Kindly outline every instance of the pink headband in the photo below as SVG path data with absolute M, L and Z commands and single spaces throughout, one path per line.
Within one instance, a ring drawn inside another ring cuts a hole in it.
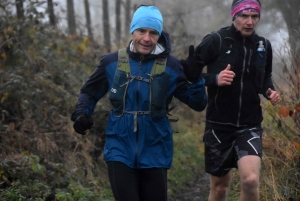
M 239 0 L 232 6 L 231 11 L 231 15 L 233 19 L 234 20 L 241 12 L 245 11 L 254 12 L 258 12 L 259 16 L 260 14 L 261 8 L 259 4 L 256 0 Z

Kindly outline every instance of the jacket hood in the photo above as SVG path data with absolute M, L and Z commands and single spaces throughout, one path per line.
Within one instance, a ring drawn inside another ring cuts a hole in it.
M 157 43 L 165 48 L 164 51 L 158 54 L 152 54 L 144 55 L 144 59 L 143 60 L 145 61 L 158 58 L 165 57 L 169 56 L 169 55 L 171 51 L 171 47 L 170 38 L 168 33 L 164 31 L 163 30 L 159 38 Z M 133 52 L 130 50 L 130 45 L 132 42 L 132 40 L 131 40 L 127 48 L 127 53 L 128 51 L 129 56 L 136 60 L 140 60 L 142 54 Z

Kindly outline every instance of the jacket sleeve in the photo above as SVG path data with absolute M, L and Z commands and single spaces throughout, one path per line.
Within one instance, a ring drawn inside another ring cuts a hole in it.
M 105 66 L 103 66 L 103 64 L 102 59 L 97 67 L 93 73 L 88 79 L 81 89 L 80 92 L 75 110 L 72 115 L 70 119 L 74 121 L 78 115 L 85 113 L 89 116 L 91 116 L 93 112 L 97 102 L 105 95 L 108 89 L 108 84 L 105 70 Z
M 174 96 L 177 98 L 181 101 L 187 105 L 192 109 L 196 111 L 203 111 L 205 108 L 207 104 L 207 96 L 205 86 L 205 79 L 203 78 L 201 78 L 198 82 L 194 83 L 188 83 L 187 88 L 187 90 L 181 90 Z
M 215 60 L 217 59 L 220 49 L 220 38 L 218 34 L 216 33 L 211 33 L 203 38 L 202 42 L 197 46 L 195 51 L 201 55 L 201 58 L 205 65 L 207 65 L 211 63 Z M 202 76 L 205 80 L 205 85 L 208 86 L 216 86 L 217 84 L 216 80 L 217 76 L 217 74 L 209 73 L 204 73 L 203 71 Z
M 264 83 L 262 91 L 263 93 L 262 95 L 266 98 L 268 99 L 265 92 L 270 88 L 273 90 L 275 90 L 272 79 L 272 63 L 273 57 L 272 48 L 271 44 L 269 40 L 265 40 L 267 41 L 267 49 L 266 47 L 267 53 L 267 60 L 266 64 L 265 69 Z
M 207 104 L 207 96 L 205 86 L 205 79 L 201 77 L 198 82 L 194 83 L 189 83 L 183 71 L 183 68 L 179 61 L 179 69 L 177 81 L 177 88 L 174 94 L 174 97 L 178 99 L 182 102 L 189 106 L 192 109 L 196 111 L 203 111 L 205 108 Z

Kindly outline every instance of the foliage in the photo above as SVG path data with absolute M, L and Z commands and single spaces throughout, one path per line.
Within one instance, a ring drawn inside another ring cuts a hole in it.
M 90 42 L 87 37 L 65 35 L 52 27 L 43 22 L 44 14 L 37 11 L 38 1 L 29 1 L 25 18 L 18 20 L 10 12 L 8 1 L 0 1 L 2 11 L 0 21 L 0 108 L 1 113 L 0 130 L 0 197 L 9 200 L 24 200 L 24 198 L 39 200 L 45 198 L 58 189 L 65 189 L 56 193 L 63 197 L 70 192 L 76 201 L 87 196 L 105 195 L 111 198 L 111 194 L 106 192 L 108 187 L 104 163 L 101 158 L 101 149 L 103 132 L 105 121 L 105 115 L 100 116 L 95 120 L 96 126 L 88 135 L 83 137 L 74 133 L 70 119 L 70 115 L 76 103 L 79 89 L 97 64 L 103 51 L 99 46 Z M 106 101 L 98 104 L 97 108 L 105 107 Z M 85 187 L 80 188 L 70 187 L 71 183 Z

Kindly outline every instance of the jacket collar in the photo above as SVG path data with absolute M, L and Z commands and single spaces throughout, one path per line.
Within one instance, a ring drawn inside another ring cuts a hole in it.
M 163 52 L 164 52 L 165 49 L 161 44 L 157 43 L 155 48 L 154 49 L 150 54 L 157 55 Z M 134 49 L 133 45 L 132 40 L 129 47 L 131 52 L 132 50 L 133 52 L 133 47 Z

